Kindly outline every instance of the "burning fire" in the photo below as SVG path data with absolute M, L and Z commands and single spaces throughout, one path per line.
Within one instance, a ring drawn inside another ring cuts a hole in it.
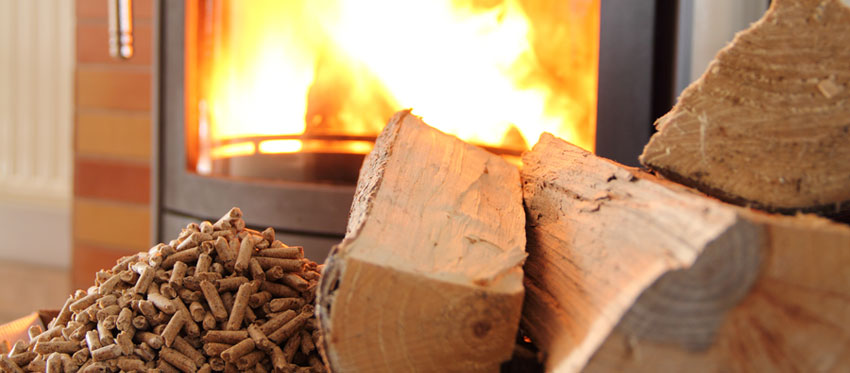
M 195 7 L 196 21 L 187 20 L 187 37 L 197 33 L 200 43 L 197 50 L 186 49 L 199 57 L 187 57 L 187 64 L 196 63 L 201 82 L 193 96 L 200 136 L 210 139 L 213 147 L 201 147 L 202 158 L 213 159 L 237 155 L 310 151 L 333 138 L 349 141 L 342 151 L 366 153 L 371 146 L 363 140 L 376 135 L 394 111 L 410 107 L 428 123 L 476 144 L 522 151 L 545 130 L 593 151 L 595 135 L 599 0 L 420 0 L 254 0 L 249 3 L 229 0 L 208 0 Z M 308 138 L 320 139 L 308 147 Z

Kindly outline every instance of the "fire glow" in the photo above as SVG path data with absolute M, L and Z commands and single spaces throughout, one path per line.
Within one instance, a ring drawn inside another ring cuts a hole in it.
M 187 37 L 195 33 L 201 42 L 194 51 L 187 48 L 187 73 L 205 80 L 189 98 L 189 111 L 197 110 L 198 134 L 209 139 L 213 146 L 201 147 L 200 161 L 245 154 L 251 142 L 250 153 L 278 154 L 316 149 L 306 139 L 344 139 L 353 146 L 347 152 L 364 153 L 370 149 L 361 140 L 376 136 L 393 112 L 409 107 L 431 125 L 470 142 L 491 147 L 523 151 L 545 130 L 592 151 L 595 140 L 599 0 L 534 1 L 528 0 L 301 0 L 297 1 L 255 0 L 249 3 L 227 0 L 210 0 L 197 3 L 187 1 L 190 16 L 195 13 L 196 21 L 187 20 Z

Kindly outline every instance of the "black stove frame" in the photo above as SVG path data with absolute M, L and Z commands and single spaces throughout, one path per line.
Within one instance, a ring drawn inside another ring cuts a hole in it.
M 323 260 L 332 245 L 339 242 L 344 233 L 354 187 L 313 183 L 274 181 L 255 181 L 203 176 L 188 171 L 185 166 L 184 109 L 184 37 L 185 1 L 158 1 L 158 60 L 154 107 L 156 123 L 153 189 L 153 212 L 154 242 L 161 242 L 174 235 L 190 221 L 214 220 L 234 206 L 242 207 L 249 226 L 275 228 L 280 239 L 290 244 L 303 245 L 307 256 L 314 260 Z M 638 156 L 651 134 L 653 120 L 668 110 L 673 101 L 673 57 L 677 0 L 601 0 L 600 39 L 596 153 L 629 165 L 636 165 Z

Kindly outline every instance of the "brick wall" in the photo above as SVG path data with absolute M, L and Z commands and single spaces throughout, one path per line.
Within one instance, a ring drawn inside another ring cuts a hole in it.
M 73 288 L 85 288 L 91 285 L 98 269 L 111 267 L 118 257 L 147 249 L 150 245 L 150 211 L 151 137 L 152 37 L 154 0 L 134 0 L 135 54 L 130 60 L 116 60 L 109 57 L 107 39 L 107 0 L 76 0 L 76 62 L 73 230 L 72 283 Z

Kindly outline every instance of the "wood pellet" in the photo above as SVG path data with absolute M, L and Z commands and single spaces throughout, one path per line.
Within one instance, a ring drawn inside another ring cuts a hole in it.
M 322 372 L 326 369 L 315 346 L 320 346 L 312 303 L 322 267 L 303 257 L 303 248 L 288 246 L 277 240 L 273 228 L 258 231 L 246 228 L 240 209 L 234 208 L 213 224 L 207 221 L 187 225 L 173 241 L 156 245 L 148 251 L 121 258 L 114 267 L 96 272 L 94 286 L 76 292 L 67 299 L 57 316 L 43 329 L 36 327 L 29 329 L 29 342 L 19 341 L 13 345 L 3 344 L 0 356 L 0 372 L 228 372 L 245 371 L 268 372 Z

